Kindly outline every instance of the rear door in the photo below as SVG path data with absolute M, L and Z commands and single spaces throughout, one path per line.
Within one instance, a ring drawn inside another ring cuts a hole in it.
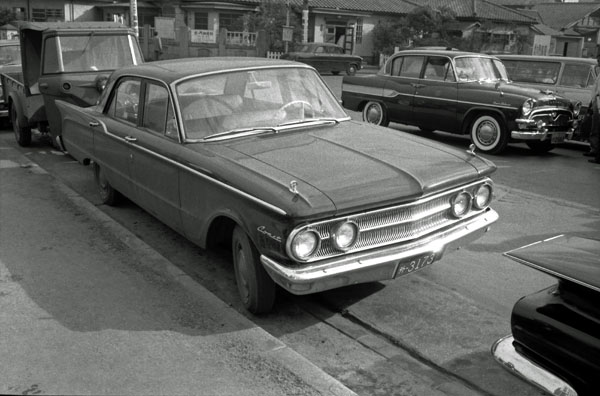
M 406 124 L 414 124 L 413 107 L 413 103 L 415 91 L 419 84 L 421 73 L 426 57 L 422 55 L 405 55 L 396 57 L 392 60 L 391 73 L 386 82 L 382 99 L 389 111 L 389 118 L 393 121 Z
M 413 110 L 414 124 L 424 129 L 430 130 L 434 130 L 438 129 L 446 131 L 454 131 L 457 127 L 457 98 L 458 90 L 456 78 L 450 58 L 443 56 L 428 56 L 425 65 L 422 77 L 418 82 L 415 91 L 413 103 Z

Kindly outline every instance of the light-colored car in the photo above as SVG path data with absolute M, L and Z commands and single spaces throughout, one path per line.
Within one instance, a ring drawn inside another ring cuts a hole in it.
M 532 88 L 537 88 L 544 91 L 548 90 L 569 99 L 574 103 L 581 102 L 582 106 L 581 117 L 585 115 L 590 102 L 591 90 L 597 77 L 600 73 L 600 68 L 595 59 L 589 58 L 521 55 L 496 55 L 503 61 L 510 80 L 517 84 Z M 578 130 L 573 136 L 573 140 L 578 140 L 579 136 Z

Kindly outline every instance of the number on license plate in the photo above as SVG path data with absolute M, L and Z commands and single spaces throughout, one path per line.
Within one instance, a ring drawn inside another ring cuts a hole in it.
M 398 268 L 396 275 L 398 277 L 413 272 L 431 264 L 436 260 L 436 253 L 427 253 L 420 256 L 414 257 L 408 260 L 402 261 L 399 263 Z
M 565 133 L 555 133 L 551 135 L 551 143 L 560 143 L 564 142 L 565 138 Z

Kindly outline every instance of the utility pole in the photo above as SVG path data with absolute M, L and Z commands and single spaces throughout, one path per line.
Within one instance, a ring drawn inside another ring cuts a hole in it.
M 290 21 L 290 2 L 291 1 L 287 0 L 286 5 L 286 27 L 289 27 Z M 288 53 L 289 41 L 286 40 L 284 43 L 285 43 L 285 51 L 286 55 Z
M 137 0 L 130 0 L 130 26 L 134 31 L 135 37 L 139 37 L 138 13 L 137 6 Z
M 309 10 L 308 6 L 309 2 L 309 0 L 303 0 L 302 20 L 303 24 L 303 38 L 302 42 L 307 44 L 308 40 L 308 28 Z

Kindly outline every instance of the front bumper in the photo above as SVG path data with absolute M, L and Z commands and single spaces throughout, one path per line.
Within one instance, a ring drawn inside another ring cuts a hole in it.
M 489 208 L 485 212 L 449 228 L 438 231 L 433 234 L 415 241 L 348 255 L 318 262 L 311 263 L 295 267 L 285 266 L 263 255 L 261 257 L 262 264 L 273 280 L 287 291 L 294 294 L 307 294 L 314 293 L 354 284 L 392 279 L 405 274 L 399 270 L 400 263 L 431 253 L 436 253 L 436 260 L 440 259 L 445 251 L 449 249 L 456 249 L 482 236 L 499 217 L 496 211 Z
M 511 334 L 498 340 L 493 344 L 491 352 L 496 361 L 509 371 L 533 385 L 543 390 L 551 395 L 577 396 L 577 392 L 566 382 L 538 365 L 529 360 L 517 352 L 513 345 L 514 338 Z
M 561 136 L 561 140 L 567 139 L 571 139 L 577 125 L 577 121 L 571 121 L 569 125 L 560 130 L 555 130 L 557 129 L 550 130 L 544 127 L 538 128 L 535 120 L 531 119 L 518 119 L 514 121 L 520 129 L 511 131 L 511 138 L 518 140 L 533 140 L 544 141 L 552 138 L 552 135 L 565 134 Z

